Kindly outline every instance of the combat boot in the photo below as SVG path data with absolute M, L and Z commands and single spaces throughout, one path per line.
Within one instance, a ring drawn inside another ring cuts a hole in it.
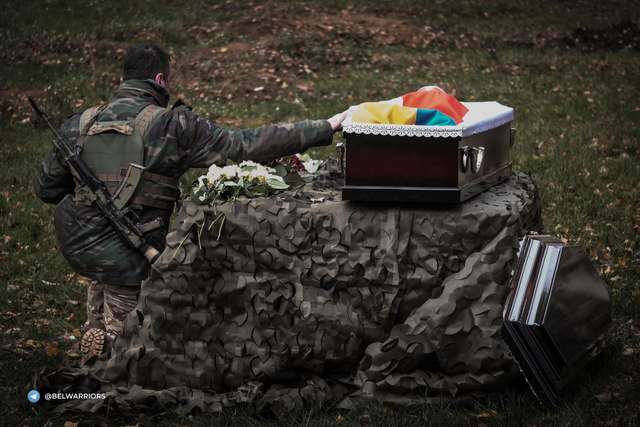
M 104 354 L 109 355 L 113 346 L 113 342 L 115 341 L 115 335 L 109 333 L 99 328 L 89 328 L 84 334 L 81 339 L 80 346 L 80 351 L 82 355 L 81 363 L 84 365 L 90 363 Z

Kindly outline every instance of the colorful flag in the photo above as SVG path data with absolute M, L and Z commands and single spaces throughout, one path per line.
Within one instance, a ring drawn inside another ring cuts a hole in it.
M 358 123 L 417 125 L 453 126 L 456 124 L 453 119 L 437 110 L 407 107 L 383 102 L 367 102 L 359 105 L 352 115 L 352 122 Z
M 426 86 L 417 91 L 408 93 L 402 96 L 388 101 L 376 102 L 367 102 L 359 105 L 352 115 L 352 121 L 358 123 L 417 125 L 444 126 L 455 126 L 461 122 L 468 110 L 463 104 L 440 88 L 435 86 Z
M 440 88 L 435 86 L 428 86 L 417 91 L 408 93 L 402 96 L 404 106 L 409 107 L 413 107 L 423 109 L 435 109 L 452 118 L 456 124 L 462 122 L 464 117 L 468 110 L 465 106 L 454 97 L 448 94 Z

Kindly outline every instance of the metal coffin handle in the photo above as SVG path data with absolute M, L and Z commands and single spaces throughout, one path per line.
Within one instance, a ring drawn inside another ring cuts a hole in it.
M 465 173 L 467 172 L 469 164 L 470 152 L 469 153 L 470 148 L 466 146 L 462 147 L 460 147 L 461 154 L 460 161 L 461 162 L 460 167 L 462 172 Z
M 463 173 L 466 173 L 470 169 L 473 174 L 477 173 L 481 169 L 484 159 L 484 155 L 485 147 L 471 147 L 465 146 L 460 148 L 461 152 L 461 164 L 460 166 Z
M 336 150 L 338 157 L 338 159 L 340 166 L 341 173 L 344 175 L 345 171 L 345 163 L 344 165 L 345 159 L 345 153 L 346 149 L 344 143 L 341 142 L 336 144 Z

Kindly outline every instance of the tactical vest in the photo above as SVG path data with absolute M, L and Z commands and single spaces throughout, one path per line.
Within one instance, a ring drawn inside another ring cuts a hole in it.
M 146 171 L 144 167 L 144 143 L 148 137 L 148 131 L 153 120 L 167 109 L 153 104 L 141 105 L 135 118 L 127 120 L 97 121 L 98 116 L 107 106 L 93 107 L 83 112 L 80 118 L 78 145 L 81 151 L 81 157 L 105 185 L 119 208 L 130 207 L 149 207 L 171 211 L 179 195 L 178 179 Z M 85 186 L 76 184 L 75 204 L 91 205 L 95 199 Z

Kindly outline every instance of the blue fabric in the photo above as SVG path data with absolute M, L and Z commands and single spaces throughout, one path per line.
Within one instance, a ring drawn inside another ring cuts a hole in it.
M 416 115 L 416 125 L 448 126 L 455 126 L 456 124 L 452 118 L 445 114 L 437 110 L 433 109 L 426 109 L 418 108 Z

